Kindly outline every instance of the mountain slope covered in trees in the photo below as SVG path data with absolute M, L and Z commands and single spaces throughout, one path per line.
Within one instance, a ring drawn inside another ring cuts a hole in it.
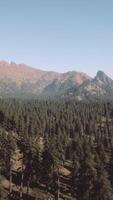
M 74 101 L 39 101 L 35 100 L 29 101 L 7 100 L 0 100 L 0 178 L 0 195 L 2 200 L 32 199 L 34 200 L 38 199 L 45 200 L 49 199 L 58 200 L 62 199 L 69 200 L 113 200 L 113 117 L 113 103 L 77 103 Z M 19 159 L 19 163 L 15 161 Z M 7 183 L 5 186 L 4 182 Z

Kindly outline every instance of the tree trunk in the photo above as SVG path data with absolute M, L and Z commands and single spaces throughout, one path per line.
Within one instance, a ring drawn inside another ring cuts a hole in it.
M 27 185 L 27 192 L 26 193 L 28 198 L 29 194 L 30 182 L 30 178 L 28 178 Z
M 57 177 L 57 193 L 56 200 L 59 200 L 60 198 L 60 185 L 59 172 L 59 168 L 58 166 Z
M 22 168 L 21 177 L 20 190 L 20 200 L 22 200 L 23 196 L 23 185 L 24 175 L 24 171 L 23 160 L 22 163 Z
M 60 196 L 60 183 L 59 176 L 59 172 L 58 175 L 58 187 L 57 196 L 57 200 L 59 200 Z
M 10 168 L 9 181 L 9 198 L 11 198 L 12 192 L 12 170 L 10 166 Z

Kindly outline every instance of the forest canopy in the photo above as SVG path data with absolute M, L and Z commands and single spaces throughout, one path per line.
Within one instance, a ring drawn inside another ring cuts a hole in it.
M 31 195 L 31 187 L 33 191 L 35 187 L 38 191 L 42 186 L 42 190 L 46 192 L 46 197 L 40 197 L 40 199 L 46 199 L 50 195 L 51 199 L 65 199 L 88 200 L 113 200 L 113 120 L 113 103 L 85 103 L 65 100 L 63 101 L 20 100 L 10 99 L 1 99 L 0 102 L 0 179 L 0 193 L 1 199 L 39 199 L 39 197 L 38 193 Z M 6 181 L 10 185 L 5 188 L 2 179 Z M 69 175 L 64 175 L 64 171 L 68 170 Z M 19 189 L 15 190 L 15 185 L 18 185 Z M 26 192 L 24 191 L 26 187 Z

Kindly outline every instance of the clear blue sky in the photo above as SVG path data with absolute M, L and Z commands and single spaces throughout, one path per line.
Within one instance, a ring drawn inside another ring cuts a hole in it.
M 47 70 L 53 70 L 62 72 L 72 70 L 83 71 L 93 76 L 97 70 L 103 70 L 107 73 L 113 77 L 113 0 L 0 0 L 0 60 L 14 61 L 18 63 L 25 63 L 35 67 Z

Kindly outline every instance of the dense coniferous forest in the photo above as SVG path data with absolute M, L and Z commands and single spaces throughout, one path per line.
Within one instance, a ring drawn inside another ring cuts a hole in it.
M 0 200 L 20 200 L 24 199 L 35 200 L 45 200 L 49 199 L 58 200 L 62 199 L 69 200 L 113 200 L 113 104 L 109 102 L 110 103 L 81 103 L 83 102 L 77 103 L 72 100 L 53 101 L 49 100 L 45 101 L 32 100 L 20 100 L 10 99 L 6 100 L 0 100 Z

